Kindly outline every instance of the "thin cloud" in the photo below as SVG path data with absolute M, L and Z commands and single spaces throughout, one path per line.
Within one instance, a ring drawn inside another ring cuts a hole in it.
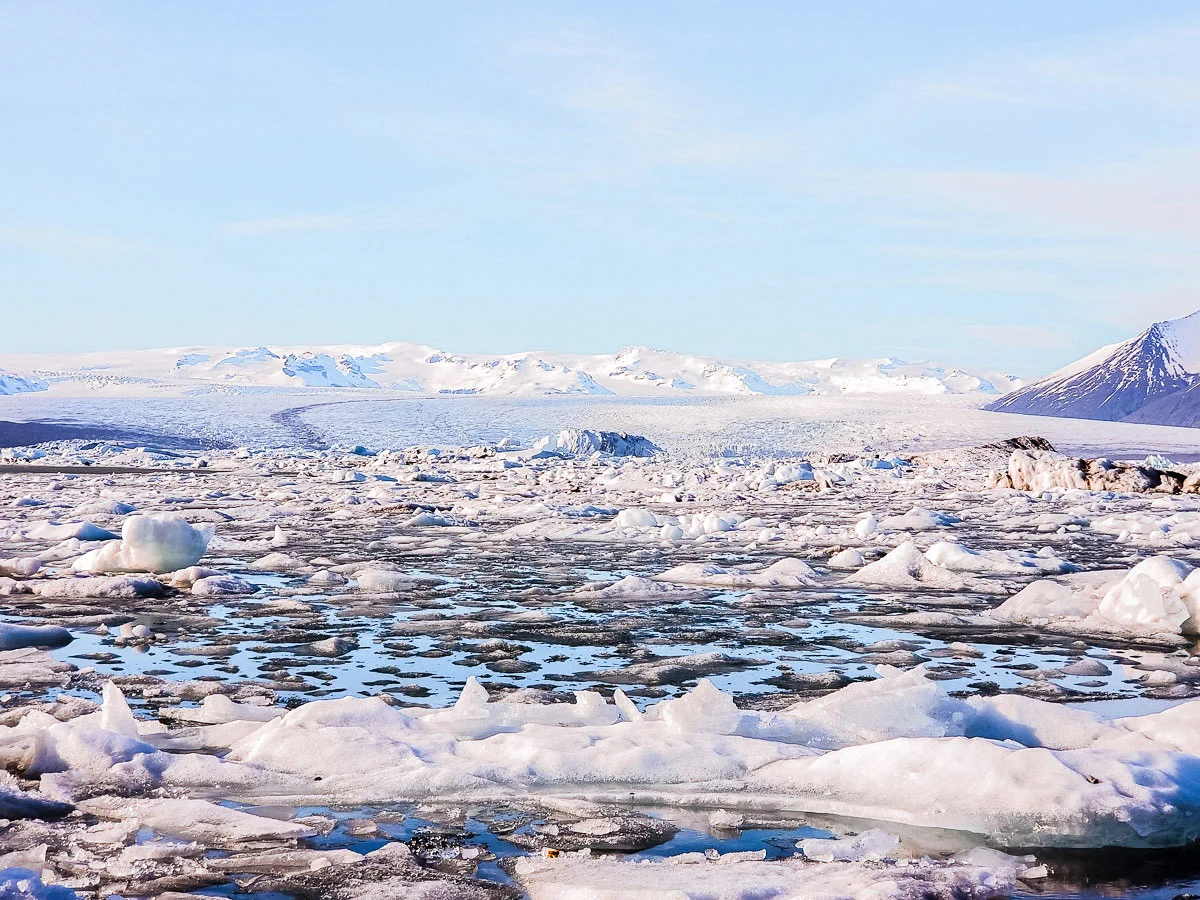
M 675 163 L 706 165 L 732 165 L 761 159 L 776 148 L 777 141 L 761 134 L 748 134 L 742 129 L 724 128 L 712 121 L 715 110 L 706 110 L 704 101 L 693 91 L 671 83 L 656 70 L 648 56 L 582 31 L 567 31 L 538 40 L 519 41 L 512 46 L 514 58 L 534 67 L 537 78 L 534 92 L 583 123 L 604 130 L 652 164 Z
M 128 245 L 120 238 L 101 236 L 60 229 L 36 227 L 0 227 L 0 244 L 32 251 L 76 255 L 110 254 L 125 249 Z
M 1039 349 L 1052 350 L 1068 347 L 1069 343 L 1061 332 L 1051 328 L 1017 325 L 973 325 L 966 328 L 966 334 L 970 339 L 985 343 L 1019 347 L 1031 347 Z
M 1139 238 L 1152 237 L 1200 239 L 1200 154 L 1183 161 L 1151 161 L 1062 175 L 1036 175 L 1013 172 L 968 171 L 932 173 L 919 178 L 926 189 L 944 201 L 968 206 L 982 212 L 1023 216 L 1045 226 L 1066 227 L 1077 233 L 1105 233 Z
M 356 231 L 409 230 L 427 227 L 428 223 L 422 223 L 398 215 L 380 214 L 366 214 L 362 215 L 333 213 L 329 214 L 307 214 L 256 218 L 236 221 L 225 225 L 220 229 L 222 234 L 235 237 L 254 237 L 293 233 Z

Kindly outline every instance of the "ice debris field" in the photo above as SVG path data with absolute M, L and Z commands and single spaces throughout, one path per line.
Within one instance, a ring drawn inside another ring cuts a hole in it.
M 1061 454 L 1040 438 L 958 447 L 777 456 L 664 452 L 654 435 L 572 430 L 472 446 L 167 448 L 101 440 L 65 440 L 4 450 L 0 497 L 0 897 L 353 897 L 716 900 L 755 898 L 1175 897 L 1200 886 L 1200 655 L 1200 465 L 1159 456 L 1120 460 Z

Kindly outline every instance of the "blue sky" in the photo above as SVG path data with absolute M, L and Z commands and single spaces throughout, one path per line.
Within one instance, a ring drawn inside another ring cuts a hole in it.
M 415 341 L 473 353 L 540 349 L 600 353 L 635 343 L 723 356 L 769 359 L 894 355 L 1038 374 L 1161 319 L 1200 308 L 1200 12 L 1193 3 L 1059 2 L 610 2 L 241 2 L 48 4 L 28 0 L 0 5 L 0 351 L 23 352 L 219 344 Z

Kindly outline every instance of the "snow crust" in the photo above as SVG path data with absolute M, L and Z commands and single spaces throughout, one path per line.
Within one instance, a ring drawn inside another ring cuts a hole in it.
M 698 852 L 661 860 L 636 862 L 571 855 L 554 859 L 522 859 L 515 873 L 532 900 L 764 900 L 835 900 L 852 897 L 874 900 L 949 900 L 962 897 L 985 898 L 1006 896 L 1017 883 L 1013 869 L 990 869 L 961 864 L 942 865 L 925 862 L 869 867 L 844 863 L 810 863 L 797 859 L 767 862 L 750 853 L 731 853 L 712 859 Z
M 901 674 L 884 668 L 883 677 L 777 713 L 746 712 L 705 680 L 691 692 L 638 713 L 589 692 L 578 693 L 575 704 L 542 706 L 492 700 L 473 678 L 453 708 L 396 708 L 374 698 L 314 701 L 268 719 L 259 708 L 246 719 L 235 704 L 205 707 L 209 752 L 228 751 L 223 757 L 157 752 L 115 687 L 106 688 L 102 711 L 63 722 L 33 711 L 7 730 L 5 746 L 18 747 L 29 737 L 38 749 L 21 763 L 48 796 L 69 800 L 94 793 L 96 785 L 157 785 L 198 798 L 186 801 L 121 801 L 140 821 L 157 822 L 159 814 L 195 823 L 190 828 L 236 828 L 240 819 L 230 811 L 198 802 L 213 790 L 248 801 L 349 804 L 403 800 L 477 800 L 536 795 L 640 798 L 644 802 L 743 810 L 766 809 L 815 812 L 982 834 L 1001 846 L 1173 846 L 1200 837 L 1200 759 L 1193 725 L 1200 720 L 1200 703 L 1192 701 L 1163 714 L 1107 721 L 1031 698 L 953 699 L 919 669 Z

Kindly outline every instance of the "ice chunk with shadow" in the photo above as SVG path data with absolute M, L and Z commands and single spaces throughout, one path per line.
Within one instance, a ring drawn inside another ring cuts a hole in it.
M 195 565 L 203 556 L 213 535 L 215 526 L 209 524 L 192 526 L 181 515 L 173 513 L 161 513 L 149 515 L 133 515 L 125 520 L 119 541 L 110 541 L 80 557 L 73 565 L 76 571 L 98 573 L 146 572 L 155 573 L 168 573 Z

